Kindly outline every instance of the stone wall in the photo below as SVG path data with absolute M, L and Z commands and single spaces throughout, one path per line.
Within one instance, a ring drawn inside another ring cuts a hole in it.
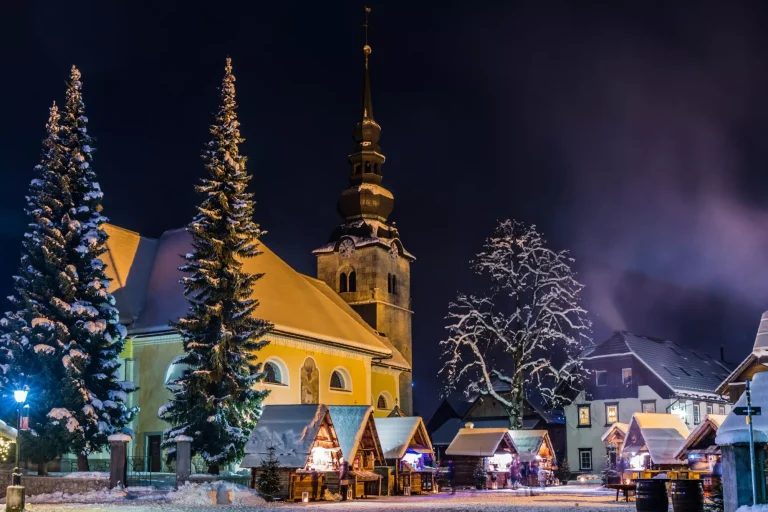
M 85 493 L 90 491 L 106 489 L 109 485 L 109 478 L 69 478 L 46 476 L 32 476 L 22 475 L 21 483 L 25 488 L 25 495 L 30 496 L 58 492 L 73 494 Z M 6 489 L 11 483 L 12 472 L 0 472 L 0 498 L 5 498 L 6 494 Z

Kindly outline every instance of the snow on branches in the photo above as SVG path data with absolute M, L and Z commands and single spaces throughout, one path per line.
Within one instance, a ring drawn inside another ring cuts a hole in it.
M 220 96 L 221 103 L 210 131 L 212 138 L 206 145 L 202 156 L 208 174 L 195 189 L 204 198 L 197 209 L 198 213 L 187 227 L 193 241 L 193 251 L 185 255 L 186 264 L 180 267 L 186 297 L 190 307 L 186 316 L 171 324 L 182 336 L 185 353 L 174 361 L 185 370 L 171 383 L 173 398 L 157 412 L 160 417 L 172 425 L 165 433 L 163 444 L 173 458 L 177 436 L 185 435 L 193 438 L 192 451 L 206 459 L 211 473 L 218 473 L 219 466 L 242 458 L 246 441 L 261 412 L 261 404 L 267 393 L 253 388 L 264 376 L 255 354 L 267 343 L 262 337 L 271 329 L 271 324 L 253 316 L 259 302 L 252 297 L 254 284 L 263 275 L 244 272 L 242 259 L 259 256 L 258 239 L 263 233 L 253 219 L 254 206 L 253 195 L 245 190 L 252 177 L 246 170 L 246 157 L 239 154 L 240 134 L 236 110 L 234 78 L 230 59 L 227 60 Z
M 441 373 L 445 380 L 444 393 L 449 394 L 461 386 L 467 395 L 491 395 L 505 408 L 510 418 L 510 428 L 522 428 L 524 387 L 536 390 L 550 407 L 562 406 L 568 392 L 580 383 L 583 371 L 579 356 L 584 346 L 590 343 L 590 324 L 580 298 L 583 285 L 577 281 L 568 252 L 551 250 L 535 225 L 528 226 L 513 220 L 503 220 L 497 225 L 494 235 L 486 240 L 482 250 L 470 265 L 476 273 L 488 279 L 488 292 L 483 295 L 458 294 L 457 299 L 449 304 L 447 338 L 440 342 L 444 363 Z

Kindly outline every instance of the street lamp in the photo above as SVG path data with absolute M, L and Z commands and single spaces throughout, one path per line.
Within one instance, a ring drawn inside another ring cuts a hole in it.
M 17 427 L 16 450 L 16 466 L 13 477 L 14 485 L 20 485 L 20 437 L 22 417 L 22 404 L 27 400 L 28 390 L 22 389 L 18 389 L 13 391 L 14 398 L 17 404 Z

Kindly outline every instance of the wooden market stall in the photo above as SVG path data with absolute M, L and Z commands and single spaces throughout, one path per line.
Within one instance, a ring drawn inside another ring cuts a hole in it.
M 620 456 L 628 460 L 628 466 L 625 470 L 623 476 L 624 481 L 642 478 L 651 478 L 660 472 L 681 471 L 686 472 L 686 465 L 676 458 L 677 451 L 689 436 L 689 430 L 681 417 L 675 414 L 655 413 L 635 413 L 630 421 L 625 440 L 621 447 Z
M 605 451 L 607 459 L 603 477 L 606 484 L 620 484 L 622 480 L 622 474 L 627 464 L 625 459 L 620 456 L 621 447 L 625 440 L 629 425 L 625 423 L 616 422 L 611 425 L 601 437 L 601 439 L 605 446 Z
M 474 428 L 473 423 L 467 423 L 465 428 L 460 429 L 445 452 L 446 458 L 453 462 L 454 480 L 454 486 L 481 486 L 488 489 L 503 488 L 507 486 L 511 466 L 515 463 L 517 453 L 507 428 Z M 485 480 L 478 479 L 474 472 L 478 467 L 482 467 L 486 474 Z
M 330 491 L 341 494 L 346 499 L 346 487 L 352 491 L 351 497 L 356 498 L 382 495 L 382 475 L 375 473 L 375 466 L 384 466 L 385 462 L 373 415 L 373 406 L 329 406 L 329 410 L 336 432 L 344 459 L 348 464 L 348 470 L 346 474 L 340 473 L 327 473 L 326 482 Z
M 375 418 L 375 424 L 386 464 L 390 468 L 385 478 L 387 483 L 385 490 L 387 494 L 416 494 L 433 492 L 435 488 L 435 474 L 436 470 L 433 466 L 434 452 L 425 426 L 421 417 L 389 417 L 385 418 Z
M 322 499 L 326 485 L 325 479 L 326 473 L 339 470 L 339 465 L 342 457 L 339 443 L 327 405 L 311 405 L 269 405 L 264 407 L 260 420 L 253 430 L 245 448 L 245 456 L 240 467 L 251 469 L 251 487 L 255 487 L 260 472 L 259 468 L 262 461 L 268 458 L 271 447 L 274 447 L 280 470 L 280 491 L 276 497 L 292 500 L 301 500 L 303 492 L 307 492 L 310 500 Z
M 703 486 L 706 491 L 710 490 L 714 479 L 720 479 L 722 475 L 721 466 L 721 454 L 720 447 L 714 443 L 719 428 L 727 416 L 710 414 L 694 429 L 676 453 L 676 458 L 683 463 L 687 462 L 689 471 L 698 475 L 703 481 Z
M 553 472 L 557 463 L 554 450 L 548 432 L 544 430 L 510 430 L 509 433 L 518 455 L 520 480 L 523 485 L 534 486 L 539 486 L 539 473 L 543 471 L 546 476 L 546 482 L 551 482 L 553 478 Z

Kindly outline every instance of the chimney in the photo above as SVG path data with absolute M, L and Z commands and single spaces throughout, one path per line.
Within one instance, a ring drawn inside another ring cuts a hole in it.
M 469 429 L 473 429 L 474 428 L 474 424 L 472 422 L 469 422 L 465 423 L 465 428 Z

